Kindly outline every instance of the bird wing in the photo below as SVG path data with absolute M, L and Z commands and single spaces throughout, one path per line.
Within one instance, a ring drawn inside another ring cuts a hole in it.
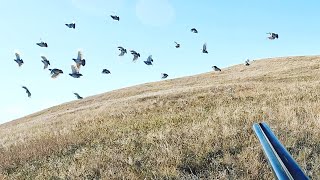
M 207 48 L 207 44 L 205 42 L 203 45 L 203 50 L 206 50 Z
M 75 96 L 79 97 L 81 96 L 77 93 L 74 93 Z
M 48 65 L 47 61 L 43 61 L 44 65 L 44 69 L 48 68 L 48 67 L 49 63 Z
M 150 55 L 147 59 L 147 61 L 151 62 L 152 59 L 152 55 Z
M 26 92 L 28 95 L 28 97 L 31 97 L 31 94 L 29 90 L 26 91 Z
M 125 53 L 126 52 L 122 50 L 119 55 L 119 56 L 123 56 Z
M 47 58 L 45 56 L 41 56 L 41 58 L 45 61 L 47 61 Z
M 18 61 L 19 59 L 20 61 L 20 55 L 17 51 L 15 54 L 15 55 Z
M 26 90 L 26 92 L 28 95 L 29 98 L 31 96 L 31 94 L 27 87 L 23 86 L 21 87 Z
M 78 57 L 77 58 L 78 60 L 82 60 L 83 56 L 82 51 L 79 50 L 78 53 Z
M 71 65 L 72 74 L 78 74 L 79 72 L 79 67 L 81 66 L 78 67 L 74 65 Z
M 55 78 L 60 74 L 58 73 L 53 73 L 51 77 L 51 78 Z
M 138 55 L 136 54 L 134 54 L 133 61 L 136 61 L 138 59 Z

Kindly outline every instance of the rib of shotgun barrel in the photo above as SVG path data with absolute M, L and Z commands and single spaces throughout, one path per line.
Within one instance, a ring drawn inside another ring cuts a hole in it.
M 273 172 L 277 179 L 282 180 L 292 179 L 297 180 L 307 180 L 309 179 L 302 170 L 297 163 L 286 149 L 280 142 L 271 130 L 266 123 L 255 123 L 253 126 L 254 131 L 260 142 L 263 149 L 264 153 L 268 160 L 268 161 L 272 168 Z

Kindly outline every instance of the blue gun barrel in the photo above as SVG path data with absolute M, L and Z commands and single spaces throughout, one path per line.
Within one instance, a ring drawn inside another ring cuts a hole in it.
M 253 129 L 261 144 L 265 155 L 267 157 L 268 161 L 272 168 L 274 175 L 280 180 L 289 180 L 293 179 L 302 180 L 307 180 L 309 179 L 302 170 L 297 163 L 286 149 L 280 142 L 274 134 L 266 123 L 256 123 L 253 125 Z

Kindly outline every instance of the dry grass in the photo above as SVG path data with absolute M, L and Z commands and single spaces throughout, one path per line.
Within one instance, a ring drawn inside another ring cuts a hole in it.
M 289 150 L 307 174 L 315 179 L 320 179 L 320 80 L 320 57 L 291 57 L 254 61 L 251 66 L 238 65 L 228 68 L 218 73 L 212 72 L 190 77 L 151 83 L 115 91 L 60 105 L 0 126 L 0 179 L 149 179 L 272 179 L 273 175 L 266 161 L 259 143 L 252 130 L 253 123 L 263 121 L 267 122 L 282 142 Z

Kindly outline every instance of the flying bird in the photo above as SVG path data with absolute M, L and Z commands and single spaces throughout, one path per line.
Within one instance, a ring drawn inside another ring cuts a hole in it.
M 207 48 L 207 44 L 205 42 L 203 45 L 202 53 L 204 53 L 208 54 Z
M 58 78 L 56 77 L 60 75 L 58 74 L 63 74 L 63 71 L 59 69 L 55 68 L 53 69 L 49 69 L 51 76 L 51 78 Z
M 74 78 L 79 78 L 84 75 L 80 74 L 82 73 L 79 73 L 80 68 L 79 70 L 80 66 L 78 67 L 74 65 L 71 65 L 71 67 L 72 73 L 69 73 L 70 76 Z
M 85 66 L 86 62 L 84 58 L 83 60 L 83 55 L 81 50 L 79 50 L 78 53 L 77 59 L 73 58 L 73 59 L 75 62 L 78 68 L 80 68 L 81 64 L 83 66 Z
M 41 56 L 42 60 L 42 62 L 44 65 L 44 69 L 48 68 L 48 65 L 50 65 L 50 63 L 48 59 L 44 56 Z
M 17 52 L 15 53 L 16 59 L 13 60 L 18 63 L 19 67 L 23 64 L 24 64 L 23 60 L 20 58 L 20 54 Z
M 119 21 L 120 19 L 120 17 L 115 15 L 110 15 L 110 17 L 114 20 Z
M 152 64 L 153 60 L 152 55 L 150 55 L 147 59 L 147 60 L 143 62 L 147 65 L 154 65 Z
M 65 24 L 67 27 L 75 29 L 75 23 L 73 22 L 74 23 Z
M 74 94 L 77 98 L 77 99 L 81 100 L 79 99 L 83 99 L 83 97 L 81 97 L 78 93 L 74 93 Z
M 110 70 L 107 69 L 103 69 L 102 74 L 111 74 Z
M 196 28 L 192 28 L 191 31 L 191 32 L 196 33 L 198 33 L 198 30 Z
M 273 33 L 270 32 L 266 34 L 268 34 L 271 35 L 267 38 L 271 40 L 278 39 L 279 35 L 278 37 L 278 34 L 271 32 Z
M 133 58 L 133 62 L 137 62 L 136 61 L 140 56 L 140 54 L 133 50 L 130 51 L 131 53 L 134 57 Z
M 245 65 L 248 66 L 250 65 L 249 60 L 248 58 L 245 62 Z
M 124 48 L 120 46 L 118 48 L 120 52 L 119 56 L 122 56 L 127 53 L 127 50 Z
M 26 90 L 26 94 L 27 92 L 29 99 L 31 97 L 31 93 L 30 92 L 26 86 L 22 86 L 22 88 Z
M 221 71 L 221 69 L 216 66 L 212 66 L 212 67 L 214 70 L 215 71 Z
M 179 48 L 180 48 L 180 44 L 176 42 L 173 42 L 177 45 L 174 47 Z
M 41 40 L 41 42 L 40 43 L 36 43 L 38 46 L 43 47 L 48 47 L 48 44 L 45 42 Z
M 161 73 L 162 79 L 166 79 L 168 76 L 169 75 L 165 73 Z

